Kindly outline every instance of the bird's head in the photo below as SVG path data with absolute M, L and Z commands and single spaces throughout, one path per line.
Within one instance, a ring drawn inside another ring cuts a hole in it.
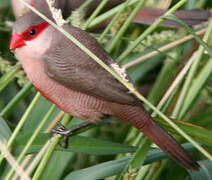
M 26 45 L 28 43 L 26 42 L 32 41 L 40 36 L 44 30 L 48 27 L 49 24 L 46 22 L 44 20 L 33 13 L 27 13 L 27 14 L 19 18 L 18 18 L 13 27 L 12 38 L 11 37 L 10 48 L 11 50 L 15 50 L 16 48 L 20 48 Z

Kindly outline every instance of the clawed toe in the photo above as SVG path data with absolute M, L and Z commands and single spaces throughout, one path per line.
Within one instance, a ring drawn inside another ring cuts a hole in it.
M 65 135 L 67 131 L 67 129 L 59 122 L 57 122 L 57 127 L 52 129 L 51 128 L 51 133 L 56 134 Z
M 55 134 L 59 134 L 65 136 L 69 136 L 73 133 L 70 133 L 70 130 L 63 129 L 59 128 L 54 128 L 50 131 Z
M 59 122 L 57 122 L 57 127 L 52 129 L 51 128 L 51 133 L 54 134 L 59 134 L 63 136 L 64 136 L 64 143 L 60 145 L 63 147 L 66 148 L 68 147 L 68 138 L 72 135 L 74 134 L 81 129 L 85 128 L 93 124 L 93 123 L 88 122 L 86 123 L 81 124 L 74 128 L 68 130 Z
M 52 135 L 53 134 L 60 134 L 61 131 L 59 129 L 53 128 L 51 130 Z
M 52 133 L 61 134 L 62 135 L 65 130 L 66 132 L 66 129 L 60 128 L 53 128 L 52 131 Z
M 65 130 L 67 129 L 62 125 L 62 123 L 58 121 L 57 123 L 58 129 Z

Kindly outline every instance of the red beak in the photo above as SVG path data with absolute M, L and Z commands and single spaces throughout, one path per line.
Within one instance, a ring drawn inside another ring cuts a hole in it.
M 10 43 L 10 48 L 9 46 L 10 50 L 15 50 L 17 48 L 21 47 L 25 45 L 25 43 L 22 36 L 17 33 L 12 33 L 12 37 Z

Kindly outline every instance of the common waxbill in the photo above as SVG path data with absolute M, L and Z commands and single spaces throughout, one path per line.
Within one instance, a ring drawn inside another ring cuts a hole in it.
M 121 120 L 130 123 L 147 136 L 175 161 L 185 168 L 192 170 L 198 170 L 199 166 L 185 150 L 165 130 L 160 127 L 144 109 L 140 101 L 125 87 L 103 68 L 82 50 L 53 27 L 38 16 L 32 12 L 29 12 L 18 19 L 14 24 L 10 48 L 20 60 L 27 75 L 37 90 L 50 101 L 57 105 L 60 109 L 76 117 L 81 118 L 89 122 L 95 122 L 107 115 L 111 115 L 115 116 Z M 100 59 L 114 70 L 119 67 L 118 65 L 93 37 L 78 28 L 66 24 L 62 27 L 91 51 Z M 53 20 L 48 10 L 42 12 Z M 126 76 L 127 80 L 131 82 L 130 78 Z
M 208 11 L 200 9 L 195 9 L 197 10 L 178 10 L 173 14 L 182 20 L 186 23 L 191 26 L 195 25 L 207 20 L 211 15 L 212 14 Z M 138 13 L 135 18 L 134 17 L 133 23 L 150 25 L 159 17 L 163 15 L 166 11 L 165 9 L 150 8 L 144 7 L 138 12 Z M 83 4 L 84 0 L 56 0 L 55 2 L 57 3 L 59 8 L 62 9 L 64 17 L 66 17 L 70 15 L 71 11 L 76 10 L 79 6 Z M 17 18 L 27 12 L 29 10 L 22 3 L 17 0 L 11 0 L 11 2 L 14 14 L 16 18 Z M 86 16 L 89 16 L 97 7 L 101 2 L 101 0 L 94 0 L 88 7 L 86 10 Z M 101 11 L 103 12 L 111 8 L 124 2 L 126 0 L 110 0 L 105 6 L 103 10 Z M 160 26 L 173 28 L 177 28 L 181 26 L 181 25 L 174 21 L 170 20 L 165 20 Z M 27 2 L 34 4 L 34 2 L 39 1 L 46 1 L 44 0 L 23 0 Z M 100 26 L 101 28 L 105 26 L 106 26 L 109 21 Z

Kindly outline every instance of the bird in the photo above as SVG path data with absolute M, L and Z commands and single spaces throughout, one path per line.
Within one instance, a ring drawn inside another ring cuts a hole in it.
M 12 36 L 10 43 L 10 48 L 21 62 L 24 70 L 36 89 L 48 100 L 54 104 L 63 111 L 90 123 L 94 123 L 99 120 L 108 115 L 112 115 L 124 122 L 129 123 L 145 134 L 149 138 L 159 147 L 172 159 L 183 167 L 190 170 L 199 171 L 199 165 L 191 156 L 172 136 L 156 123 L 149 113 L 145 110 L 141 101 L 136 97 L 123 85 L 81 49 L 58 31 L 54 27 L 34 13 L 30 11 L 16 20 L 13 27 Z M 78 28 L 68 24 L 64 24 L 62 28 L 74 37 L 107 65 L 116 73 L 123 70 L 120 66 L 89 33 Z M 52 16 L 45 1 L 42 1 L 43 5 L 39 10 L 50 19 L 54 21 Z M 124 79 L 134 86 L 132 80 L 124 73 Z M 67 135 L 61 130 L 56 133 Z

